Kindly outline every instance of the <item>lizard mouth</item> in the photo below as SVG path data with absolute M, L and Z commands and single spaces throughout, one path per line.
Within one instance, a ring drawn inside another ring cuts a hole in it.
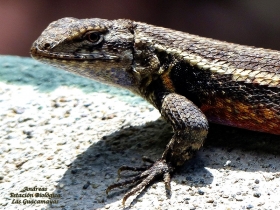
M 55 52 L 51 52 L 46 50 L 42 50 L 35 46 L 33 46 L 30 51 L 31 56 L 36 59 L 45 58 L 50 59 L 55 58 L 53 59 L 70 60 L 119 60 L 120 58 L 119 56 L 107 54 L 99 53 L 75 53 Z

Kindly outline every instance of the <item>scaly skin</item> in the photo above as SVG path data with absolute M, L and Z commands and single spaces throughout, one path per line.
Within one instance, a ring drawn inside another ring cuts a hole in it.
M 201 147 L 207 135 L 208 127 L 208 121 L 263 132 L 280 135 L 280 52 L 266 49 L 244 46 L 201 37 L 181 32 L 123 19 L 110 21 L 103 19 L 86 19 L 64 18 L 50 24 L 47 28 L 34 43 L 31 49 L 31 56 L 38 60 L 63 69 L 98 81 L 127 89 L 141 96 L 156 107 L 164 118 L 172 125 L 174 133 L 161 158 L 155 162 L 149 161 L 152 165 L 145 168 L 134 168 L 127 166 L 120 167 L 120 171 L 129 170 L 140 171 L 139 175 L 132 179 L 109 186 L 107 192 L 114 188 L 141 181 L 138 185 L 124 196 L 123 205 L 128 197 L 141 190 L 158 176 L 163 176 L 166 188 L 170 190 L 170 174 L 176 168 L 192 157 L 193 153 Z

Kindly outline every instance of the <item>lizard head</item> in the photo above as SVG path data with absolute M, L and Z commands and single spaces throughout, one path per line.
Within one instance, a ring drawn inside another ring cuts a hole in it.
M 137 83 L 133 74 L 133 48 L 134 42 L 133 25 L 132 21 L 123 19 L 110 21 L 96 18 L 90 19 L 63 18 L 53 22 L 47 27 L 33 44 L 30 52 L 32 57 L 40 61 L 51 65 L 104 83 L 127 88 L 133 90 Z

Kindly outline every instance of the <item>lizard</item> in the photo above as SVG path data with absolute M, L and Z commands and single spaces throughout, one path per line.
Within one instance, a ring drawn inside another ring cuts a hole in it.
M 53 22 L 47 27 L 33 44 L 30 51 L 32 57 L 42 62 L 97 81 L 129 90 L 142 97 L 158 109 L 162 117 L 171 124 L 174 132 L 161 157 L 156 161 L 146 159 L 151 165 L 144 167 L 121 166 L 119 172 L 130 170 L 139 172 L 133 178 L 110 185 L 106 191 L 107 195 L 112 189 L 131 184 L 135 184 L 133 188 L 125 194 L 122 201 L 123 205 L 130 196 L 141 191 L 158 177 L 162 177 L 165 184 L 166 190 L 170 191 L 171 174 L 193 156 L 197 150 L 202 147 L 207 135 L 210 122 L 278 135 L 280 135 L 280 51 L 240 45 L 198 36 L 187 33 L 134 21 L 126 19 L 109 20 L 96 18 L 86 19 L 79 19 L 67 17 Z

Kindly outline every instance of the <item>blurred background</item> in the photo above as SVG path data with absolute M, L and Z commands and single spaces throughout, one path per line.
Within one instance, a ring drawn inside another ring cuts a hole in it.
M 198 35 L 227 41 L 236 43 L 280 50 L 280 0 L 248 0 L 236 1 L 214 0 L 179 0 L 173 1 L 161 0 L 101 0 L 103 1 L 91 0 L 74 1 L 68 0 L 57 0 L 53 1 L 47 0 L 12 0 L 6 1 L 2 0 L 0 3 L 0 54 L 11 55 L 29 56 L 29 49 L 32 43 L 40 34 L 45 29 L 49 23 L 63 17 L 90 18 L 96 17 L 110 19 L 126 18 L 183 31 Z

